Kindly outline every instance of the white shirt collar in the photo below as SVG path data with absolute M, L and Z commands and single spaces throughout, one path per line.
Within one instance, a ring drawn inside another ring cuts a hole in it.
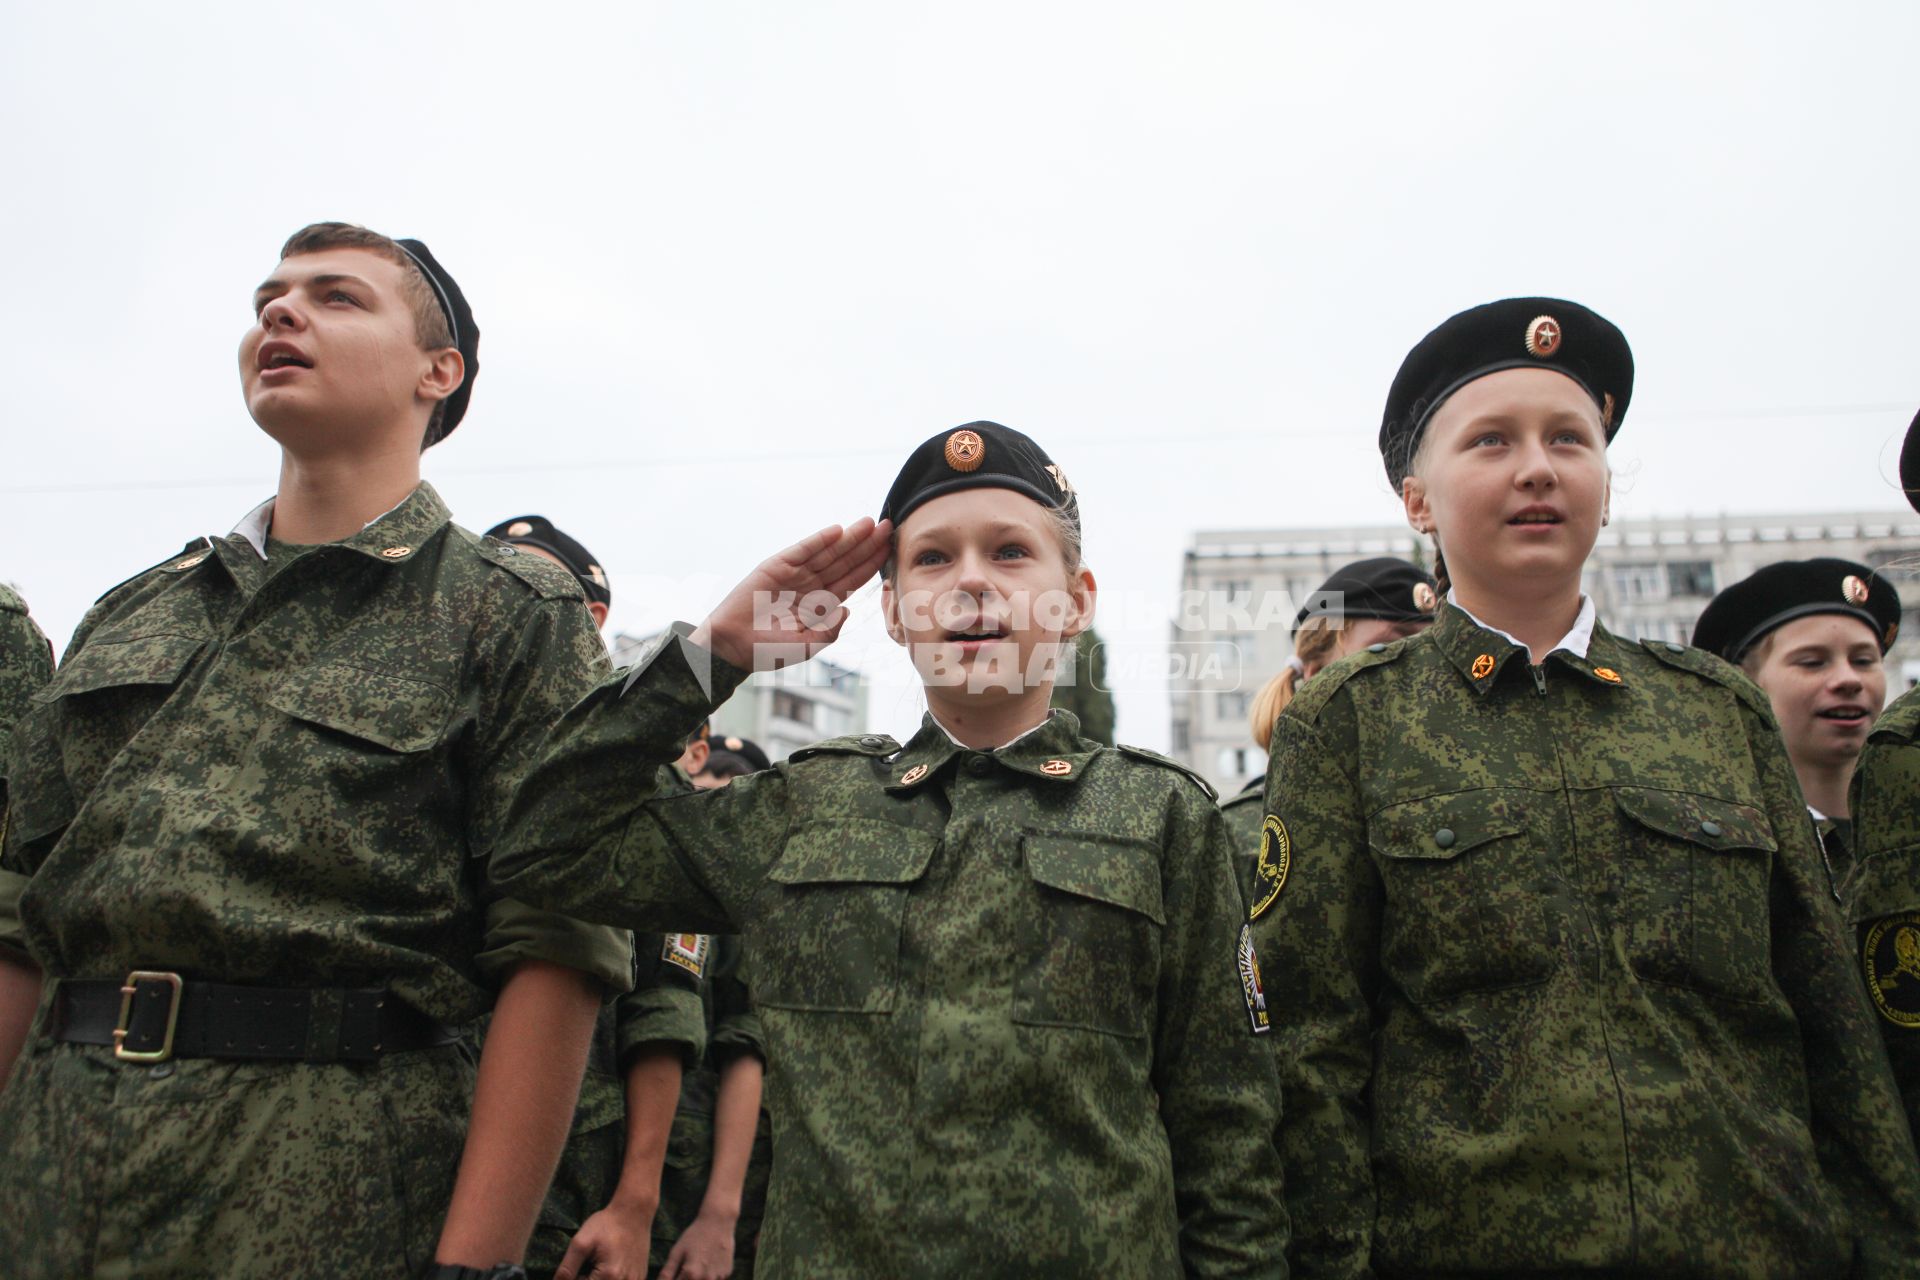
M 231 531 L 233 535 L 241 537 L 251 546 L 262 561 L 267 559 L 267 542 L 276 498 L 269 498 L 248 512 Z M 401 502 L 363 525 L 363 530 L 389 515 L 403 505 L 412 495 L 412 491 Z
M 1571 630 L 1547 652 L 1565 650 L 1582 660 L 1586 660 L 1597 616 L 1595 607 L 1590 597 L 1582 592 L 1580 609 Z M 1479 627 L 1504 637 L 1512 644 L 1528 653 L 1530 665 L 1535 660 L 1531 650 L 1510 633 L 1483 621 L 1462 605 L 1453 602 L 1456 607 Z
M 1006 742 L 986 750 L 997 751 L 1012 746 L 1045 726 L 1051 719 L 1055 710 L 1050 708 L 1046 717 L 1035 725 Z M 929 710 L 929 716 L 955 746 L 967 750 L 979 750 L 962 742 L 939 720 L 938 716 Z
M 1817 823 L 1827 821 L 1827 816 L 1822 813 L 1810 803 L 1807 808 L 1813 820 Z

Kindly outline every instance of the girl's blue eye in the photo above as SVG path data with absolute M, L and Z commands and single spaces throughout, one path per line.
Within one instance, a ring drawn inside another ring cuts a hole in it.
M 1002 558 L 1024 558 L 1029 554 L 1025 548 L 1016 544 L 1010 544 L 1001 548 L 996 554 Z
M 937 564 L 944 560 L 942 553 L 935 551 L 923 551 L 915 557 L 914 562 L 915 566 L 929 566 Z

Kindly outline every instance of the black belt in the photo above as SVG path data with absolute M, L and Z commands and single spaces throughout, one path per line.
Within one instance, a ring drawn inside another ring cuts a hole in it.
M 53 1035 L 57 1040 L 114 1047 L 117 1059 L 138 1062 L 160 1062 L 176 1057 L 323 1062 L 338 1061 L 371 1062 L 386 1054 L 442 1046 L 457 1040 L 458 1032 L 434 1021 L 389 992 L 380 989 L 282 988 L 228 985 L 188 980 L 170 972 L 134 971 L 124 982 L 62 980 L 57 986 Z

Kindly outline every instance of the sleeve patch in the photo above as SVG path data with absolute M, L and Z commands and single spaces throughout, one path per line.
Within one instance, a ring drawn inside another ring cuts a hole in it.
M 1244 923 L 1240 931 L 1237 949 L 1237 965 L 1252 1032 L 1256 1036 L 1269 1034 L 1271 1029 L 1266 999 L 1250 925 Z
M 1867 988 L 1877 1009 L 1887 1021 L 1909 1030 L 1920 1029 L 1920 912 L 1911 912 L 1877 920 L 1866 930 L 1862 945 L 1862 963 Z
M 703 978 L 711 948 L 711 938 L 706 934 L 670 934 L 665 936 L 661 956 L 662 961 L 679 967 L 698 979 Z
M 1256 899 L 1250 911 L 1249 919 L 1258 919 L 1278 897 L 1285 883 L 1290 866 L 1290 838 L 1282 820 L 1278 815 L 1268 814 L 1262 824 L 1260 848 L 1255 870 Z

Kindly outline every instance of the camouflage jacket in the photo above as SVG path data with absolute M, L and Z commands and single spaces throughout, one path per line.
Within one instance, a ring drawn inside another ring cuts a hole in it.
M 1851 801 L 1853 848 L 1856 858 L 1840 890 L 1846 917 L 1857 931 L 1861 968 L 1911 1126 L 1920 1134 L 1920 690 L 1909 690 L 1886 709 L 1874 726 L 1854 774 Z
M 47 639 L 29 616 L 26 603 L 11 589 L 0 583 L 0 816 L 5 813 L 5 762 L 7 745 L 12 727 L 26 712 L 33 696 L 49 681 L 53 669 L 51 648 Z M 0 817 L 0 831 L 4 831 L 4 819 Z
M 648 666 L 604 684 L 562 722 L 515 806 L 494 864 L 502 885 L 527 900 L 633 926 L 744 933 L 766 1042 L 776 1157 L 760 1274 L 847 1277 L 1282 1275 L 1285 1231 L 1273 1134 L 1276 1087 L 1269 1048 L 1249 1030 L 1257 980 L 1242 988 L 1237 960 L 1244 912 L 1211 792 L 1172 762 L 1081 740 L 1067 712 L 998 752 L 962 749 L 929 720 L 904 748 L 882 735 L 832 740 L 718 790 L 649 800 L 632 792 L 744 675 L 723 665 L 708 691 L 687 666 L 691 647 L 667 643 Z
M 1306 685 L 1278 722 L 1271 760 L 1254 928 L 1269 984 L 1283 1084 L 1282 1148 L 1298 1275 L 1611 1273 L 1791 1277 L 1904 1274 L 1920 1264 L 1920 1176 L 1803 801 L 1764 695 L 1728 664 L 1682 645 L 1625 642 L 1596 628 L 1585 660 L 1561 649 L 1531 669 L 1525 652 L 1450 606 L 1425 634 L 1337 662 Z
M 1235 867 L 1240 876 L 1242 891 L 1249 901 L 1258 886 L 1257 867 L 1261 827 L 1265 812 L 1266 778 L 1262 775 L 1251 779 L 1232 797 L 1221 802 Z
M 532 762 L 544 730 L 608 668 L 577 583 L 554 565 L 457 528 L 431 486 L 426 485 L 352 538 L 310 549 L 274 574 L 246 536 L 205 539 L 106 594 L 83 619 L 57 675 L 15 730 L 9 780 L 12 812 L 0 869 L 0 942 L 24 949 L 53 977 L 108 978 L 146 967 L 235 982 L 293 986 L 386 986 L 440 1021 L 464 1024 L 488 1007 L 500 972 L 520 959 L 539 958 L 587 971 L 616 991 L 632 986 L 631 944 L 622 931 L 584 925 L 507 900 L 489 879 L 487 858 L 514 787 Z

